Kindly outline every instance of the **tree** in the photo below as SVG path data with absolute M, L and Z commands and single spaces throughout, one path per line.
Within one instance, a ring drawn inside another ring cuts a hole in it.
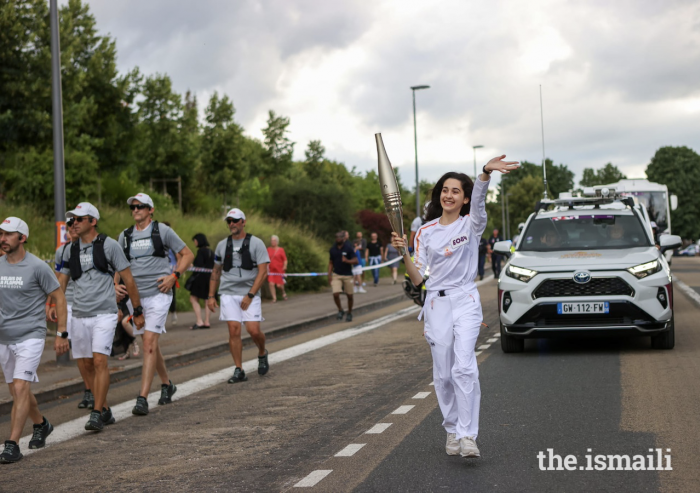
M 268 151 L 269 169 L 270 176 L 281 176 L 286 174 L 291 167 L 293 156 L 294 143 L 286 136 L 290 122 L 288 117 L 277 116 L 273 110 L 270 110 L 268 116 L 267 127 L 262 130 L 264 137 L 264 144 Z
M 668 146 L 658 149 L 646 169 L 646 176 L 650 181 L 667 185 L 670 193 L 679 196 L 679 204 L 677 209 L 671 212 L 672 226 L 672 232 L 685 238 L 694 240 L 700 237 L 700 223 L 697 218 L 700 217 L 700 203 L 694 199 L 700 186 L 700 156 L 693 150 L 684 146 L 676 147 Z
M 212 96 L 205 111 L 205 123 L 202 135 L 200 178 L 204 180 L 205 190 L 215 190 L 221 193 L 225 204 L 231 195 L 238 192 L 240 185 L 248 176 L 248 167 L 244 158 L 244 138 L 242 134 L 243 130 L 234 120 L 235 109 L 230 99 L 225 94 L 221 99 L 216 91 Z
M 305 152 L 304 168 L 307 174 L 312 177 L 320 174 L 325 158 L 325 147 L 322 145 L 320 140 L 311 140 Z
M 569 191 L 574 187 L 574 174 L 565 164 L 554 165 L 552 159 L 546 159 L 545 161 L 547 172 L 548 196 L 555 199 L 560 193 Z M 499 187 L 499 194 L 498 201 L 500 201 L 500 194 L 504 186 L 508 191 L 515 187 L 521 180 L 528 176 L 533 177 L 543 183 L 543 179 L 542 166 L 526 161 L 522 161 L 520 169 L 501 177 L 501 184 Z
M 585 168 L 583 171 L 583 177 L 580 183 L 580 187 L 591 187 L 599 185 L 611 184 L 627 178 L 618 168 L 611 163 L 607 163 L 604 167 L 596 170 L 592 168 Z

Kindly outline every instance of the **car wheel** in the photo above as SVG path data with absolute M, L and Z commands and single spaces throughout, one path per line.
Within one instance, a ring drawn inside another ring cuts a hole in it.
M 671 326 L 668 330 L 657 335 L 651 337 L 651 345 L 653 349 L 669 350 L 674 348 L 675 344 L 674 320 L 673 315 L 671 321 Z
M 502 323 L 500 323 L 501 345 L 502 351 L 505 353 L 518 353 L 524 351 L 524 340 L 515 338 L 506 334 L 504 327 Z

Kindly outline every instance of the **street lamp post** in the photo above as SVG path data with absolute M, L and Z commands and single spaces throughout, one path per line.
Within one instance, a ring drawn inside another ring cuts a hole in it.
M 419 183 L 418 160 L 417 145 L 417 135 L 416 112 L 416 106 L 415 91 L 430 88 L 430 85 L 420 85 L 416 86 L 411 86 L 413 101 L 414 136 L 415 160 L 415 167 L 416 207 L 416 211 L 417 217 L 421 217 L 420 208 L 421 198 L 420 194 Z
M 473 146 L 474 164 L 474 176 L 476 181 L 478 175 L 477 175 L 476 156 L 476 149 L 482 148 L 485 146 L 481 145 L 475 145 L 477 146 Z

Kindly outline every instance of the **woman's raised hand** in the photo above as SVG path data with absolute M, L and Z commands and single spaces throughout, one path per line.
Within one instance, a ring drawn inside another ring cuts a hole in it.
M 519 162 L 515 161 L 506 161 L 502 160 L 507 156 L 505 155 L 492 158 L 486 165 L 485 168 L 488 171 L 493 171 L 497 170 L 505 174 L 509 173 L 511 171 L 516 170 L 520 167 Z

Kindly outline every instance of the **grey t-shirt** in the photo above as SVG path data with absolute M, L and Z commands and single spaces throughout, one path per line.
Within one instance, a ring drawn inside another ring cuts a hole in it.
M 82 271 L 81 277 L 74 282 L 75 286 L 73 308 L 73 316 L 77 318 L 86 318 L 104 314 L 114 314 L 118 313 L 113 277 L 96 269 L 93 262 L 93 243 L 85 244 L 80 239 L 80 259 Z M 117 272 L 123 271 L 130 266 L 119 244 L 114 239 L 107 237 L 104 243 L 105 256 L 110 266 Z M 61 273 L 70 276 L 69 262 L 72 248 L 68 247 L 65 251 Z
M 153 256 L 154 250 L 151 238 L 153 222 L 144 231 L 138 231 L 135 227 L 132 234 L 132 240 L 130 248 L 131 266 L 132 274 L 136 283 L 141 298 L 155 296 L 161 293 L 158 287 L 157 279 L 172 273 L 172 268 L 167 254 L 171 250 L 179 253 L 186 245 L 172 229 L 163 223 L 158 224 L 160 236 L 165 250 L 165 257 Z M 123 231 L 118 238 L 119 245 L 125 247 L 125 239 Z
M 245 270 L 240 268 L 242 262 L 242 258 L 239 252 L 243 244 L 244 239 L 233 240 L 233 250 L 232 267 L 229 272 L 222 271 L 219 291 L 221 294 L 238 295 L 242 296 L 250 292 L 258 273 L 258 267 L 251 270 Z M 263 241 L 253 235 L 250 239 L 250 251 L 252 260 L 258 264 L 269 263 L 270 259 Z M 223 265 L 226 252 L 227 237 L 225 239 L 219 242 L 215 251 L 215 263 L 218 265 Z M 256 296 L 260 296 L 259 290 Z
M 56 251 L 55 258 L 56 272 L 61 272 L 63 265 L 63 256 L 66 250 L 70 248 L 71 243 L 62 246 Z M 67 305 L 72 305 L 74 301 L 74 291 L 75 287 L 72 279 L 70 279 L 67 285 L 67 288 L 65 294 Z
M 46 320 L 45 307 L 47 296 L 60 287 L 55 274 L 49 265 L 30 253 L 26 253 L 23 260 L 15 264 L 9 264 L 6 256 L 0 257 L 0 344 L 15 344 L 28 339 L 44 339 L 46 335 Z

